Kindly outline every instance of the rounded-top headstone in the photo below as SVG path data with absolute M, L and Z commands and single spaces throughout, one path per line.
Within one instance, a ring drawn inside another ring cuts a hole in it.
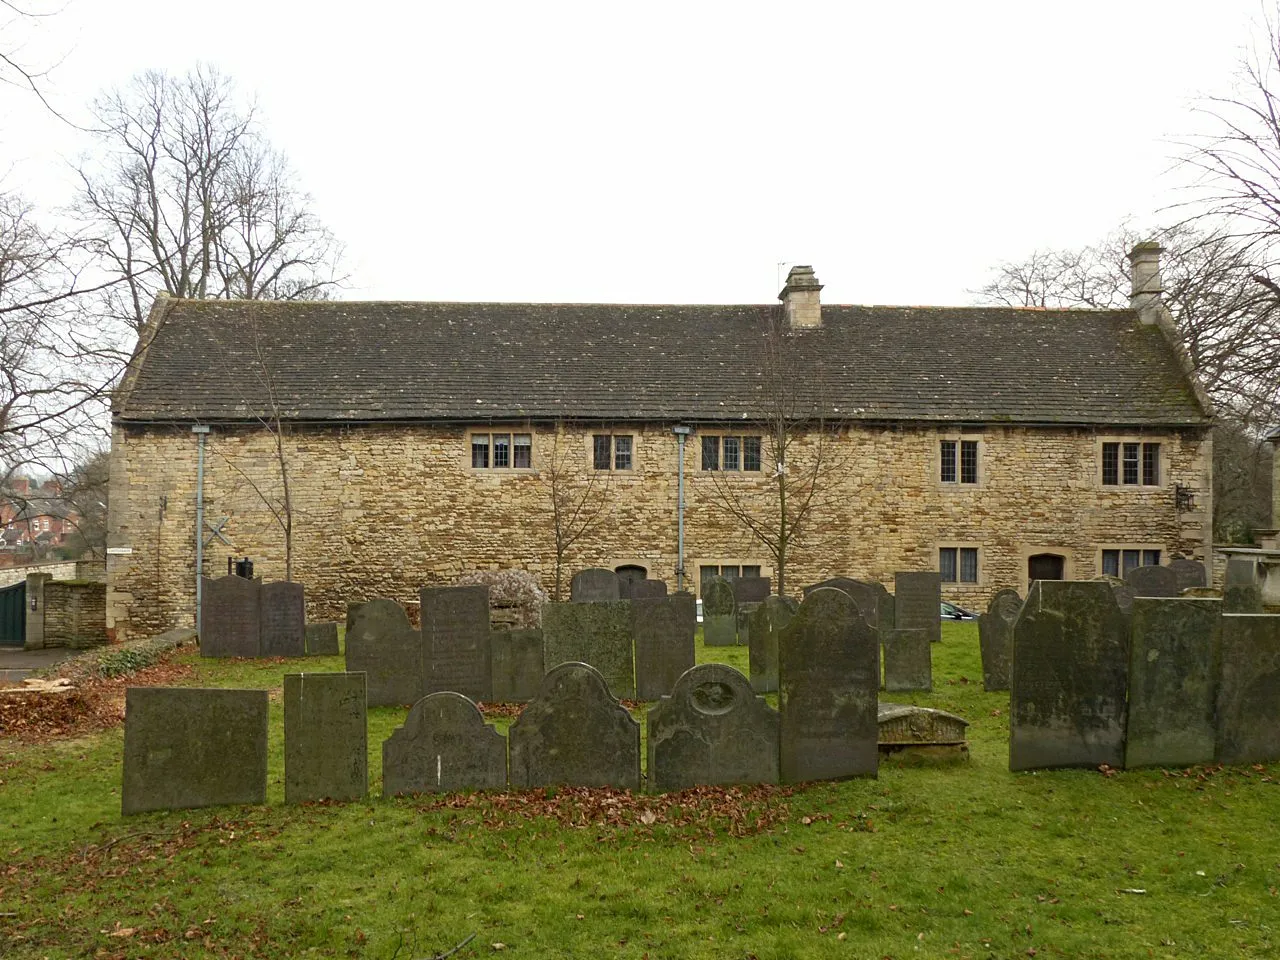
M 735 594 L 732 585 L 727 579 L 720 577 L 714 577 L 709 580 L 703 589 L 702 595 L 704 616 L 731 616 L 735 614 L 736 606 Z
M 1177 597 L 1179 590 L 1177 575 L 1168 567 L 1156 565 L 1134 567 L 1125 575 L 1125 581 L 1138 597 Z
M 1010 624 L 1015 623 L 1024 601 L 1016 590 L 1009 588 L 1005 588 L 998 591 L 992 598 L 988 606 L 988 613 L 997 616 L 1002 620 Z
M 1194 588 L 1202 588 L 1208 585 L 1206 568 L 1202 562 L 1191 559 L 1179 558 L 1171 561 L 1169 567 L 1177 581 L 1179 591 Z
M 621 597 L 621 584 L 618 576 L 614 571 L 603 568 L 588 568 L 574 575 L 571 582 L 570 595 L 571 602 L 601 602 L 618 601 Z
M 464 695 L 450 691 L 430 694 L 414 703 L 404 722 L 383 744 L 383 794 L 389 796 L 425 792 L 442 792 L 471 789 L 503 789 L 507 784 L 506 739 L 486 723 L 476 704 Z

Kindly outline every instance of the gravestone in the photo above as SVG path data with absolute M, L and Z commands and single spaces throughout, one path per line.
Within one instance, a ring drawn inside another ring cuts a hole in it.
M 740 605 L 746 603 L 759 603 L 771 594 L 771 578 L 765 577 L 741 577 L 731 581 L 736 604 Z
M 735 619 L 736 645 L 749 647 L 750 641 L 750 619 L 755 610 L 761 605 L 757 602 L 749 602 L 736 604 Z
M 1203 588 L 1208 586 L 1207 572 L 1204 563 L 1191 559 L 1179 558 L 1171 561 L 1168 568 L 1173 572 L 1177 581 L 1179 592 L 1186 589 Z
M 126 689 L 122 811 L 126 815 L 148 811 L 191 808 L 231 804 L 264 804 L 266 800 L 268 711 L 269 703 L 267 690 L 237 690 L 145 687 Z
M 719 664 L 704 664 L 692 667 L 680 677 L 670 695 L 665 697 L 647 713 L 647 746 L 649 785 L 653 792 L 673 791 L 701 785 L 777 783 L 779 775 L 779 714 L 755 694 L 746 678 L 731 667 Z
M 860 582 L 850 578 L 840 577 L 834 577 L 805 587 L 803 590 L 804 597 L 818 589 L 830 587 L 830 588 L 841 589 L 852 596 L 857 589 Z
M 1280 759 L 1280 616 L 1255 614 L 1225 614 L 1221 619 L 1221 668 L 1217 707 L 1216 761 L 1229 764 L 1263 763 Z
M 878 759 L 877 703 L 879 682 L 878 633 L 866 623 L 851 596 L 837 589 L 821 588 L 807 595 L 792 620 L 782 631 L 779 643 L 779 706 L 781 717 L 781 778 L 788 783 L 859 776 L 876 776 Z
M 737 644 L 736 625 L 736 603 L 732 584 L 727 579 L 720 577 L 712 577 L 703 585 L 703 636 L 705 646 L 731 646 Z
M 987 612 L 978 617 L 979 640 L 982 663 L 984 689 L 988 692 L 1009 690 L 1014 627 L 1022 605 L 1022 599 L 1016 590 L 1006 588 L 997 592 L 990 601 Z
M 887 692 L 915 691 L 932 691 L 931 643 L 926 632 L 920 629 L 895 629 L 879 636 L 883 640 L 884 686 Z
M 507 739 L 486 723 L 476 704 L 461 694 L 453 692 L 441 692 L 426 696 L 413 705 L 404 722 L 383 744 L 383 796 L 464 790 L 505 789 L 507 782 Z
M 303 584 L 286 581 L 262 583 L 260 590 L 260 656 L 300 657 L 305 655 L 305 612 L 304 589 Z
M 651 701 L 670 694 L 676 682 L 695 662 L 696 611 L 694 598 L 689 594 L 679 594 L 669 597 L 631 600 L 632 627 L 635 649 L 636 699 Z
M 407 614 L 401 604 L 389 599 L 376 599 L 368 602 L 349 605 L 346 631 L 345 660 L 347 671 L 365 673 L 367 682 L 367 702 L 369 706 L 411 705 L 421 698 L 424 684 L 424 662 L 421 633 L 410 626 Z
M 1223 598 L 1223 613 L 1260 614 L 1264 611 L 1261 590 L 1261 578 L 1258 573 L 1256 561 L 1250 557 L 1237 557 L 1233 556 L 1228 558 L 1224 581 Z
M 577 662 L 589 664 L 602 674 L 614 696 L 624 699 L 635 698 L 635 680 L 633 654 L 631 601 L 597 602 L 589 603 L 546 603 L 543 608 L 544 668 L 549 671 L 560 663 Z
M 574 575 L 571 582 L 570 595 L 571 602 L 608 602 L 621 600 L 621 591 L 619 577 L 614 571 L 601 568 L 589 568 Z
M 659 597 L 666 597 L 668 593 L 668 587 L 665 581 L 658 579 L 646 579 L 632 583 L 630 599 L 649 599 Z
M 895 576 L 895 627 L 899 629 L 924 629 L 931 642 L 939 642 L 941 638 L 941 575 L 937 572 L 897 572 Z
M 338 624 L 334 622 L 325 622 L 306 625 L 304 636 L 307 656 L 336 656 L 340 654 L 338 632 Z
M 463 586 L 424 587 L 420 590 L 422 645 L 424 661 L 424 694 L 448 691 L 461 693 L 474 701 L 492 700 L 491 624 L 488 585 Z
M 1015 771 L 1039 768 L 1109 765 L 1118 769 L 1123 764 L 1129 649 L 1128 626 L 1109 584 L 1096 581 L 1054 581 L 1036 580 L 1015 624 L 1010 706 L 1010 769 Z
M 864 618 L 872 628 L 886 632 L 894 628 L 893 596 L 878 582 L 853 580 L 848 578 L 832 578 L 821 583 L 805 588 L 805 595 L 820 587 L 827 586 L 842 590 L 853 598 Z
M 1132 609 L 1125 766 L 1186 766 L 1213 761 L 1215 745 L 1216 667 L 1220 632 L 1221 600 L 1138 597 Z
M 201 594 L 201 624 L 202 634 L 199 638 L 200 654 L 205 657 L 256 657 L 260 655 L 260 599 L 261 581 L 232 576 L 203 579 Z
M 752 613 L 749 635 L 749 666 L 751 687 L 758 693 L 776 692 L 778 688 L 778 655 L 779 635 L 798 610 L 798 605 L 792 598 L 770 596 L 758 605 Z
M 491 637 L 492 663 L 492 688 L 491 697 L 494 702 L 525 702 L 535 696 L 544 674 L 543 647 L 543 631 L 539 629 L 521 629 L 517 630 L 494 630 Z
M 1162 597 L 1176 597 L 1180 591 L 1177 575 L 1168 567 L 1156 565 L 1134 567 L 1125 575 L 1125 581 L 1133 591 L 1135 597 L 1157 598 Z
M 540 691 L 510 727 L 510 787 L 520 789 L 557 785 L 580 786 L 611 786 L 638 791 L 640 775 L 640 727 L 627 710 L 614 698 L 600 673 L 585 663 L 561 663 L 545 675 Z
M 358 673 L 317 673 L 313 674 L 285 674 L 284 682 L 285 802 L 294 803 L 326 799 L 353 800 L 363 798 L 368 792 L 366 694 L 365 675 Z

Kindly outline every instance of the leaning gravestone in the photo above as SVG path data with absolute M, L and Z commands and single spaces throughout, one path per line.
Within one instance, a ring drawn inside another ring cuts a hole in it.
M 145 687 L 126 689 L 122 809 L 125 815 L 149 811 L 237 804 L 262 804 L 266 802 L 268 710 L 268 691 Z
M 491 636 L 492 664 L 492 700 L 496 702 L 526 702 L 537 694 L 544 672 L 543 647 L 543 630 L 536 629 L 494 630 Z
M 887 692 L 917 691 L 932 691 L 931 643 L 926 632 L 920 629 L 896 629 L 880 635 L 883 647 L 884 683 Z
M 1204 564 L 1196 560 L 1180 558 L 1171 561 L 1169 567 L 1177 581 L 1179 592 L 1186 589 L 1203 588 L 1208 586 L 1207 572 Z
M 365 675 L 358 673 L 318 673 L 314 674 L 285 674 L 284 686 L 285 802 L 296 803 L 326 799 L 353 800 L 364 797 L 368 793 L 366 695 Z
M 346 632 L 345 662 L 347 671 L 365 673 L 367 680 L 367 701 L 369 706 L 411 705 L 421 698 L 424 684 L 424 663 L 421 633 L 410 626 L 407 614 L 401 604 L 389 599 L 376 599 L 365 603 L 349 605 Z
M 1280 615 L 1226 614 L 1221 619 L 1221 667 L 1217 706 L 1216 761 L 1229 764 L 1264 763 L 1280 759 Z
M 779 714 L 755 694 L 746 678 L 733 668 L 719 664 L 702 664 L 691 668 L 680 677 L 670 695 L 665 697 L 647 713 L 648 771 L 651 791 L 663 792 L 703 785 L 777 783 L 779 775 Z
M 340 654 L 338 634 L 338 624 L 334 622 L 325 622 L 306 625 L 304 634 L 306 655 L 311 656 L 336 656 Z
M 765 577 L 745 577 L 734 579 L 731 583 L 734 593 L 736 603 L 740 605 L 746 603 L 759 603 L 771 594 L 771 578 Z
M 877 632 L 866 623 L 853 599 L 841 590 L 823 588 L 806 595 L 795 616 L 781 633 L 779 645 L 779 706 L 781 717 L 781 777 L 787 783 L 876 775 L 877 763 L 879 660 Z
M 1128 626 L 1109 584 L 1096 581 L 1038 581 L 1034 581 L 1016 624 L 1011 682 L 1009 765 L 1013 771 L 1041 768 L 1109 765 L 1118 769 L 1123 764 L 1129 651 Z
M 425 697 L 412 706 L 404 723 L 383 744 L 383 796 L 395 796 L 424 792 L 447 792 L 460 790 L 503 789 L 507 786 L 507 739 L 486 723 L 475 703 L 457 692 L 440 692 Z
M 668 593 L 668 587 L 665 581 L 658 579 L 645 579 L 633 583 L 631 588 L 630 599 L 648 599 L 658 597 L 666 597 Z
M 1130 569 L 1124 579 L 1133 591 L 1135 597 L 1157 598 L 1162 597 L 1176 597 L 1180 591 L 1177 575 L 1169 567 L 1157 565 L 1147 565 Z
M 464 586 L 425 587 L 420 590 L 422 645 L 424 661 L 424 693 L 451 691 L 460 693 L 478 702 L 492 699 L 491 631 L 489 605 L 489 587 L 485 585 Z
M 635 649 L 636 695 L 639 700 L 652 701 L 670 694 L 676 682 L 695 662 L 696 611 L 694 598 L 689 594 L 678 594 L 674 596 L 645 599 L 631 599 L 632 627 Z
M 640 726 L 613 696 L 600 673 L 585 663 L 561 663 L 545 675 L 538 697 L 531 701 L 509 729 L 511 788 L 521 789 L 557 785 L 580 786 L 613 786 L 637 791 L 640 777 Z
M 941 575 L 937 572 L 897 572 L 895 576 L 895 627 L 899 629 L 924 629 L 931 642 L 939 642 L 941 638 Z
M 736 605 L 733 586 L 727 579 L 720 577 L 712 577 L 703 586 L 703 627 L 704 645 L 709 646 L 731 646 L 736 644 Z
M 770 596 L 758 605 L 752 613 L 749 634 L 749 664 L 751 687 L 758 693 L 776 692 L 778 688 L 778 654 L 779 636 L 798 610 L 798 604 L 792 598 Z
M 978 617 L 979 640 L 982 663 L 984 689 L 988 692 L 1009 690 L 1014 626 L 1022 606 L 1022 599 L 1016 590 L 1006 588 L 997 592 L 990 601 L 987 612 Z
M 1213 761 L 1215 746 L 1215 697 L 1216 667 L 1220 633 L 1221 601 L 1208 599 L 1138 597 L 1132 608 L 1125 766 L 1186 766 Z
M 620 579 L 614 571 L 602 568 L 589 568 L 574 575 L 571 582 L 570 593 L 571 602 L 603 602 L 618 601 L 621 597 Z
M 635 698 L 635 681 L 631 627 L 631 601 L 584 603 L 546 603 L 543 608 L 544 666 L 548 670 L 561 663 L 578 662 L 589 664 L 601 673 L 614 696 L 624 699 Z
M 300 657 L 305 655 L 305 611 L 304 588 L 302 584 L 286 581 L 262 583 L 260 590 L 260 656 Z
M 214 579 L 204 577 L 201 594 L 201 634 L 199 638 L 200 654 L 205 657 L 256 657 L 260 655 L 260 598 L 261 582 L 230 575 Z
M 1223 588 L 1224 613 L 1259 614 L 1264 612 L 1261 590 L 1261 579 L 1258 574 L 1256 561 L 1249 557 L 1229 557 L 1227 564 Z

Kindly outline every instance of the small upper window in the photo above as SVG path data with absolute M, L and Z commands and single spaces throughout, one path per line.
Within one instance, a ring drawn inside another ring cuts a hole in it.
M 610 470 L 627 471 L 633 469 L 633 436 L 628 435 L 595 434 L 593 438 L 593 469 L 598 470 Z
M 509 469 L 513 468 L 528 469 L 532 467 L 532 434 L 494 433 L 472 433 L 470 437 L 471 447 L 471 465 L 473 469 Z
M 1160 443 L 1132 442 L 1106 442 L 1102 444 L 1102 481 L 1104 485 L 1133 485 L 1156 486 L 1160 485 Z
M 705 435 L 701 437 L 702 455 L 702 470 L 709 471 L 757 472 L 761 470 L 761 453 L 762 445 L 760 436 L 718 435 Z
M 940 445 L 940 481 L 946 483 L 978 484 L 978 440 L 941 440 Z

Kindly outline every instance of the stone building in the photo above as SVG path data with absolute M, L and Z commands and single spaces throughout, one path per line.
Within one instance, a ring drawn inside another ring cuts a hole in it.
M 978 606 L 1002 586 L 1025 591 L 1029 577 L 1087 578 L 1177 556 L 1210 559 L 1211 408 L 1192 378 L 1160 297 L 1159 247 L 1141 244 L 1133 253 L 1134 294 L 1128 311 L 823 305 L 812 268 L 794 267 L 776 306 L 200 301 L 160 298 L 114 407 L 109 540 L 109 624 L 117 638 L 191 623 L 195 589 L 197 509 L 204 508 L 205 572 L 224 574 L 228 555 L 250 556 L 258 574 L 306 583 L 310 617 L 337 617 L 350 599 L 415 597 L 417 588 L 478 568 L 526 568 L 552 589 L 556 570 L 556 512 L 595 521 L 562 554 L 565 572 L 596 565 L 659 578 L 694 588 L 710 573 L 776 575 L 774 556 L 748 528 L 775 534 L 779 519 L 777 447 L 785 442 L 789 509 L 809 503 L 807 527 L 785 561 L 787 593 L 834 574 L 892 582 L 894 571 L 941 569 L 946 598 Z

